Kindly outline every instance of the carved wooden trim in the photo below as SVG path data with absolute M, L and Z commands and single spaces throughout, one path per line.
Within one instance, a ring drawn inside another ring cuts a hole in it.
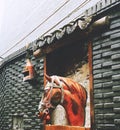
M 89 66 L 89 70 L 90 78 L 89 76 L 90 80 L 90 88 L 89 86 L 90 94 L 90 109 L 91 123 L 91 130 L 92 130 L 94 123 L 94 112 L 93 99 L 93 80 L 92 67 L 92 44 L 93 43 L 89 42 L 88 51 L 88 60 Z

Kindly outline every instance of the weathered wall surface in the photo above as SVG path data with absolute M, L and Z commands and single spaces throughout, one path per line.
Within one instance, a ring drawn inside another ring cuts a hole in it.
M 119 115 L 120 107 L 120 79 L 119 81 L 120 75 L 120 12 L 112 11 L 112 13 L 110 15 L 110 25 L 108 30 L 100 34 L 95 38 L 93 38 L 93 78 L 94 86 L 94 100 L 95 120 L 95 128 L 101 130 L 105 130 L 109 129 L 110 130 L 117 129 L 115 130 L 120 129 L 120 113 Z
M 96 17 L 100 14 L 105 15 L 110 15 L 110 25 L 108 29 L 102 33 L 97 35 L 93 39 L 93 76 L 94 98 L 94 103 L 95 121 L 94 125 L 96 130 L 114 130 L 112 129 L 119 130 L 120 128 L 120 79 L 119 81 L 120 73 L 120 35 L 120 13 L 115 10 L 110 10 L 105 14 L 103 12 L 107 10 L 106 6 L 110 4 L 110 2 L 104 2 L 107 0 L 103 0 L 103 4 L 100 3 L 95 6 L 91 9 L 84 12 L 89 15 L 90 14 L 97 12 Z M 41 125 L 39 120 L 36 116 L 36 112 L 41 95 L 43 87 L 43 64 L 44 60 L 43 57 L 36 59 L 31 56 L 32 62 L 34 64 L 36 72 L 37 72 L 38 80 L 37 84 L 33 85 L 26 83 L 22 81 L 23 76 L 22 73 L 25 63 L 25 54 L 18 57 L 10 60 L 8 56 L 9 61 L 0 67 L 0 130 L 8 130 L 12 129 L 12 119 L 17 117 L 23 121 L 22 129 L 27 130 L 37 130 L 41 129 Z M 113 4 L 116 1 L 112 0 Z
M 90 109 L 90 89 L 89 74 L 89 63 L 84 63 L 81 67 L 77 68 L 74 74 L 67 76 L 69 77 L 80 84 L 82 84 L 85 88 L 87 92 L 87 99 L 85 111 L 86 111 L 85 114 L 85 127 L 89 128 L 91 125 Z M 83 62 L 85 62 L 84 60 Z
M 38 104 L 40 100 L 41 95 L 41 91 L 40 91 L 43 87 L 43 58 L 35 60 L 36 59 L 32 58 L 32 62 L 34 65 L 36 71 L 39 76 L 39 82 L 36 84 L 32 85 L 27 82 L 23 82 L 23 76 L 22 72 L 25 65 L 25 57 L 24 55 L 8 63 L 1 69 L 0 78 L 0 130 L 10 130 L 13 128 L 12 124 L 14 124 L 13 118 L 15 117 L 16 118 L 22 117 L 21 119 L 23 123 L 22 127 L 21 125 L 21 130 L 33 130 L 38 130 L 42 127 L 40 125 L 40 121 L 35 113 L 38 112 Z

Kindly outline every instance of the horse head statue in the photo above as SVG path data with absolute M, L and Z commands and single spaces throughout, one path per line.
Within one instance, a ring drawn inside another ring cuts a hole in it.
M 87 97 L 87 93 L 84 87 L 81 85 L 77 83 L 71 79 L 70 78 L 66 78 L 58 76 L 51 76 L 45 75 L 46 78 L 48 82 L 47 83 L 44 89 L 44 93 L 38 107 L 39 111 L 38 115 L 41 119 L 42 120 L 50 120 L 50 115 L 53 109 L 55 109 L 58 104 L 60 104 L 65 108 L 68 120 L 70 125 L 79 126 L 84 126 L 85 120 L 85 110 Z

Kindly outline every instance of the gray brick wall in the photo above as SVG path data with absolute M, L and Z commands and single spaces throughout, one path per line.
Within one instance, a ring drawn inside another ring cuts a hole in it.
M 23 118 L 23 126 L 24 130 L 40 130 L 41 126 L 41 123 L 39 119 L 37 118 L 36 113 L 38 110 L 38 106 L 43 88 L 43 57 L 39 59 L 35 60 L 35 58 L 33 57 L 31 57 L 33 63 L 36 71 L 37 72 L 37 76 L 38 78 L 36 84 L 31 84 L 27 82 L 23 82 L 23 76 L 22 72 L 25 65 L 25 57 L 24 55 L 8 63 L 1 69 L 0 78 L 0 130 L 11 130 L 12 128 L 12 120 L 14 116 L 22 116 Z
M 98 36 L 94 38 L 93 43 L 93 68 L 94 88 L 94 100 L 95 118 L 95 122 L 96 130 L 100 129 L 101 130 L 107 130 L 107 129 L 111 130 L 116 129 L 120 129 L 120 113 L 119 109 L 120 105 L 120 79 L 119 81 L 120 75 L 120 29 L 120 13 L 118 12 L 112 12 L 114 13 L 110 15 L 110 28 Z
M 119 39 L 120 33 L 120 13 L 112 10 L 106 11 L 109 7 L 112 8 L 112 4 L 106 8 L 105 3 L 101 7 L 101 2 L 89 10 L 84 13 L 90 15 L 93 13 L 97 16 L 101 17 L 101 15 L 110 15 L 110 27 L 105 31 L 97 36 L 93 37 L 93 76 L 94 98 L 95 124 L 95 130 L 114 130 L 112 129 L 119 130 L 120 128 L 120 79 L 119 81 L 120 73 L 120 37 Z M 9 57 L 5 59 L 5 63 L 1 66 L 0 64 L 0 130 L 12 130 L 12 120 L 14 116 L 22 116 L 23 120 L 23 130 L 38 130 L 42 129 L 42 124 L 38 118 L 37 118 L 36 114 L 42 91 L 43 93 L 43 67 L 44 57 L 38 58 L 36 59 L 31 55 L 32 62 L 34 65 L 37 75 L 37 80 L 36 84 L 32 84 L 22 81 L 23 76 L 22 73 L 25 63 L 25 57 L 23 49 L 14 54 L 13 58 Z M 116 5 L 118 2 L 118 0 L 113 0 L 112 2 L 116 1 Z M 106 0 L 101 1 L 104 3 Z M 22 54 L 17 57 L 20 53 Z M 100 10 L 98 9 L 100 6 Z M 94 12 L 99 11 L 96 13 Z

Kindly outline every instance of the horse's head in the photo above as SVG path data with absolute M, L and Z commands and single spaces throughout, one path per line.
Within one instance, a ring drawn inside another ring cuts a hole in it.
M 41 119 L 42 120 L 48 120 L 50 119 L 50 115 L 49 115 L 51 110 L 55 109 L 57 105 L 61 103 L 62 101 L 63 103 L 64 94 L 63 96 L 63 91 L 62 82 L 55 76 L 50 77 L 46 75 L 45 76 L 48 81 L 48 82 L 45 87 L 44 89 L 44 93 L 41 100 L 39 104 L 38 111 L 39 109 L 39 113 L 38 115 Z

